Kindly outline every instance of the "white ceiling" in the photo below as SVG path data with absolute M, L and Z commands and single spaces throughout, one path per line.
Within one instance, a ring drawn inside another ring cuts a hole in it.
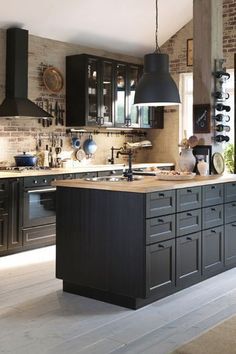
M 120 53 L 124 53 L 137 56 L 141 56 L 155 49 L 155 0 L 69 0 L 8 0 L 1 3 L 0 20 L 0 28 L 7 28 L 13 25 L 29 30 L 30 34 L 72 43 L 84 45 Z M 158 41 L 160 46 L 174 34 L 192 18 L 192 14 L 193 0 L 159 0 L 158 4 L 159 18 L 159 37 Z

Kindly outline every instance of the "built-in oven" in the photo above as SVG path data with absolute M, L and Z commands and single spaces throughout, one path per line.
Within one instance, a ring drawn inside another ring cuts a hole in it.
M 52 176 L 24 177 L 23 200 L 23 225 L 22 229 L 23 233 L 23 241 L 24 245 L 32 245 L 41 244 L 43 245 L 55 243 L 56 205 L 56 188 L 51 186 L 51 182 L 56 179 L 62 179 L 64 176 Z

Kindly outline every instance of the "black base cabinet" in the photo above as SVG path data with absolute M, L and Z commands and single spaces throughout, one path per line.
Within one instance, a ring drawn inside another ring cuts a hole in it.
M 233 209 L 236 201 L 232 200 L 232 195 L 236 195 L 236 183 L 217 183 L 200 187 L 186 188 L 149 193 L 133 193 L 99 190 L 57 187 L 57 221 L 56 276 L 63 280 L 63 287 L 65 291 L 135 309 L 145 305 L 230 268 L 236 266 L 236 214 Z M 229 209 L 232 204 L 231 213 L 224 212 Z

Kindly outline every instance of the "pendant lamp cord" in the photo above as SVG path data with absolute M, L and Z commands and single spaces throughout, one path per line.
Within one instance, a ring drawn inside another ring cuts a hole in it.
M 156 26 L 155 37 L 156 47 L 155 52 L 157 53 L 161 53 L 160 46 L 159 48 L 158 41 L 158 0 L 156 0 Z

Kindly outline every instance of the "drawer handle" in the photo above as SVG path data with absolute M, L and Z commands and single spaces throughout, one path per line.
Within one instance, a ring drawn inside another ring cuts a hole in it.
M 214 186 L 211 186 L 211 189 L 216 189 L 216 186 L 212 185 Z
M 192 241 L 192 238 L 190 237 L 185 238 L 190 241 Z
M 236 184 L 234 183 L 232 183 L 233 188 Z
M 232 224 L 233 227 L 236 227 L 236 224 Z
M 189 193 L 192 193 L 192 190 L 191 189 L 187 189 L 188 194 Z
M 158 219 L 158 222 L 163 223 L 165 221 L 162 219 Z
M 159 193 L 159 197 L 164 197 L 164 193 Z
M 161 244 L 159 244 L 158 247 L 161 248 L 165 248 L 165 246 Z
M 211 211 L 216 211 L 216 209 L 215 208 L 211 208 Z
M 232 207 L 235 207 L 236 205 L 235 203 L 232 203 Z
M 187 216 L 192 216 L 192 213 L 189 213 L 188 211 Z
M 216 230 L 212 229 L 214 230 L 211 230 L 212 233 L 216 233 Z

